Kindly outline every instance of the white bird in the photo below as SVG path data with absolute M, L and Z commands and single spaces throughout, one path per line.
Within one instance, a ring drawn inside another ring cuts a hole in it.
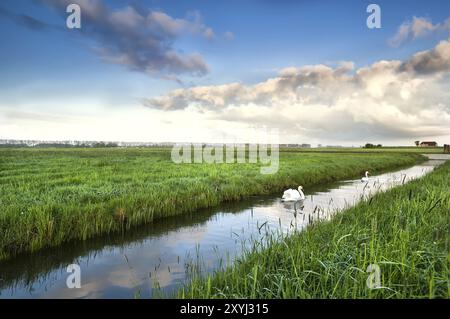
M 300 186 L 299 185 L 298 190 L 292 189 L 285 190 L 282 197 L 282 201 L 300 201 L 305 199 L 305 196 L 302 190 L 303 188 L 304 187 Z
M 368 182 L 369 180 L 369 173 L 367 170 L 365 173 L 365 177 L 363 177 L 361 178 L 361 182 Z

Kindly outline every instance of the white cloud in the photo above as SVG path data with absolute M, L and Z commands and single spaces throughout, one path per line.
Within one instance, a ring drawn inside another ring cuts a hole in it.
M 235 36 L 233 32 L 229 31 L 226 31 L 224 34 L 225 39 L 229 40 L 233 40 Z
M 215 34 L 213 30 L 211 29 L 213 28 L 206 28 L 203 32 L 204 37 L 210 40 L 214 39 L 215 38 Z
M 151 98 L 144 101 L 145 106 L 167 111 L 182 110 L 201 113 L 210 119 L 280 128 L 287 134 L 300 135 L 306 138 L 334 139 L 338 140 L 378 138 L 413 138 L 450 135 L 450 93 L 448 89 L 450 82 L 450 41 L 442 41 L 435 48 L 415 54 L 408 60 L 379 61 L 369 66 L 355 69 L 352 62 L 343 62 L 334 68 L 324 65 L 311 65 L 298 68 L 290 67 L 280 70 L 276 76 L 252 85 L 233 83 L 174 90 L 163 96 Z
M 397 31 L 395 35 L 388 40 L 389 44 L 394 47 L 398 47 L 403 43 L 409 40 L 413 40 L 418 38 L 423 37 L 434 32 L 441 31 L 446 31 L 450 30 L 450 17 L 445 21 L 441 23 L 433 24 L 429 19 L 422 17 L 417 17 L 413 16 L 412 21 L 405 21 L 399 26 Z

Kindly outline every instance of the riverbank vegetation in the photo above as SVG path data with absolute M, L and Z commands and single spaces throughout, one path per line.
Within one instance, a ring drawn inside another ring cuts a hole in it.
M 376 195 L 372 198 L 338 214 L 330 221 L 318 222 L 309 226 L 306 231 L 291 235 L 258 251 L 249 251 L 233 265 L 206 278 L 195 279 L 186 287 L 179 291 L 179 297 L 190 298 L 449 298 L 449 250 L 450 198 L 450 161 L 424 177 L 407 184 Z M 379 267 L 379 285 L 367 287 L 367 280 L 374 284 L 374 272 Z

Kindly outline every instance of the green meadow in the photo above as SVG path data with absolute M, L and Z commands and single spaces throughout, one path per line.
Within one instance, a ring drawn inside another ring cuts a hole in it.
M 424 177 L 407 184 L 376 195 L 370 200 L 361 202 L 356 206 L 338 214 L 330 221 L 313 223 L 304 231 L 273 242 L 263 249 L 247 251 L 242 258 L 227 269 L 221 270 L 206 278 L 196 278 L 186 287 L 179 291 L 178 296 L 184 298 L 450 298 L 449 263 L 450 252 L 449 241 L 450 207 L 450 161 Z M 369 265 L 379 266 L 380 285 L 367 285 L 368 276 L 374 274 L 374 266 L 368 269 Z
M 100 234 L 118 233 L 159 218 L 193 212 L 201 208 L 210 207 L 226 201 L 235 201 L 249 196 L 275 193 L 289 187 L 305 186 L 361 176 L 366 169 L 375 173 L 413 164 L 424 159 L 421 155 L 410 153 L 338 153 L 280 152 L 280 170 L 274 175 L 260 175 L 260 164 L 176 164 L 171 161 L 170 149 L 132 148 L 8 149 L 0 149 L 0 259 L 10 258 L 19 253 L 58 245 L 71 240 L 84 240 Z

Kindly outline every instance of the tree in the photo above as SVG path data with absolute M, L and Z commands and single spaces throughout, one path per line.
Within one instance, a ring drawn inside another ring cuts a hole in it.
M 420 145 L 420 141 L 415 141 L 415 145 L 418 147 Z

